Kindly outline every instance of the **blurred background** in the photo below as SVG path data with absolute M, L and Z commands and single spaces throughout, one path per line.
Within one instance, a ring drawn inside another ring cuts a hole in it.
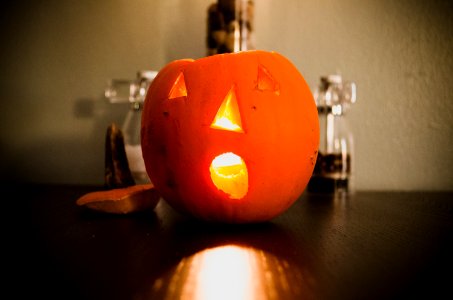
M 140 69 L 158 70 L 173 59 L 198 58 L 206 55 L 207 8 L 215 0 L 127 0 L 71 1 L 67 0 L 27 1 L 19 0 L 2 5 L 0 22 L 2 35 L 0 79 L 0 150 L 1 178 L 3 182 L 22 181 L 37 183 L 80 184 L 104 184 L 105 129 L 112 122 L 121 123 L 127 111 L 127 105 L 112 105 L 103 97 L 108 80 L 117 78 L 132 79 Z M 345 80 L 353 80 L 357 85 L 357 102 L 347 114 L 355 141 L 355 182 L 357 190 L 453 190 L 453 90 L 451 86 L 453 70 L 453 1 L 333 0 L 255 0 L 255 48 L 280 52 L 292 61 L 313 89 L 318 84 L 320 76 L 339 72 Z

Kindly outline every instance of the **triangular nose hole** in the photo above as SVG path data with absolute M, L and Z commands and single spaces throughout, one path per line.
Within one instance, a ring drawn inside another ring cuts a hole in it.
M 280 94 L 280 90 L 278 82 L 276 81 L 270 73 L 264 66 L 260 65 L 259 64 L 258 69 L 257 89 L 261 91 L 271 91 L 278 95 Z
M 238 104 L 234 87 L 232 87 L 229 91 L 221 105 L 211 125 L 211 128 L 231 131 L 244 133 L 242 126 L 241 117 L 239 110 Z
M 181 72 L 174 83 L 169 95 L 169 99 L 180 98 L 178 97 L 183 97 L 187 96 L 187 91 L 186 87 L 183 73 Z

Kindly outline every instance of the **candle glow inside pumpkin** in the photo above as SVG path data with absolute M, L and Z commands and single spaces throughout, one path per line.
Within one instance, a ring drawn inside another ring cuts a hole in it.
M 235 92 L 234 91 L 234 87 L 232 87 L 225 98 L 216 115 L 212 124 L 211 123 L 211 128 L 220 129 L 243 133 L 242 124 L 238 106 Z
M 241 157 L 231 152 L 218 155 L 212 162 L 210 168 L 211 179 L 216 187 L 228 194 L 231 199 L 241 199 L 246 195 L 248 188 L 248 174 L 246 165 Z

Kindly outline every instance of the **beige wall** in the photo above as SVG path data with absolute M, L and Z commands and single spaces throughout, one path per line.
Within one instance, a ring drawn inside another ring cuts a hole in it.
M 214 0 L 136 0 L 66 1 L 17 1 L 2 10 L 1 85 L 1 132 L 0 156 L 2 179 L 13 178 L 36 182 L 102 184 L 103 180 L 105 130 L 111 121 L 122 122 L 126 107 L 108 105 L 102 93 L 109 78 L 132 78 L 139 69 L 158 69 L 171 60 L 186 57 L 198 58 L 205 55 L 206 7 Z M 356 146 L 356 188 L 364 190 L 440 190 L 453 189 L 453 94 L 451 84 L 453 65 L 453 11 L 451 1 L 410 1 L 344 0 L 340 1 L 272 0 L 256 0 L 256 48 L 278 51 L 292 60 L 313 88 L 317 83 L 319 76 L 339 71 L 347 79 L 355 81 L 358 87 L 358 101 L 348 116 L 355 134 Z

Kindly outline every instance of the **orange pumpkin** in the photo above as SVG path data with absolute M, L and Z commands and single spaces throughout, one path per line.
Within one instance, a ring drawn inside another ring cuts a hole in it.
M 213 55 L 196 60 L 184 59 L 171 62 L 162 69 L 149 87 L 143 109 L 141 133 L 142 150 L 147 172 L 151 180 L 164 199 L 175 209 L 204 220 L 231 223 L 246 223 L 267 221 L 284 212 L 295 202 L 304 190 L 314 169 L 319 141 L 319 127 L 317 110 L 312 94 L 302 75 L 288 59 L 278 53 L 257 50 L 234 53 Z

